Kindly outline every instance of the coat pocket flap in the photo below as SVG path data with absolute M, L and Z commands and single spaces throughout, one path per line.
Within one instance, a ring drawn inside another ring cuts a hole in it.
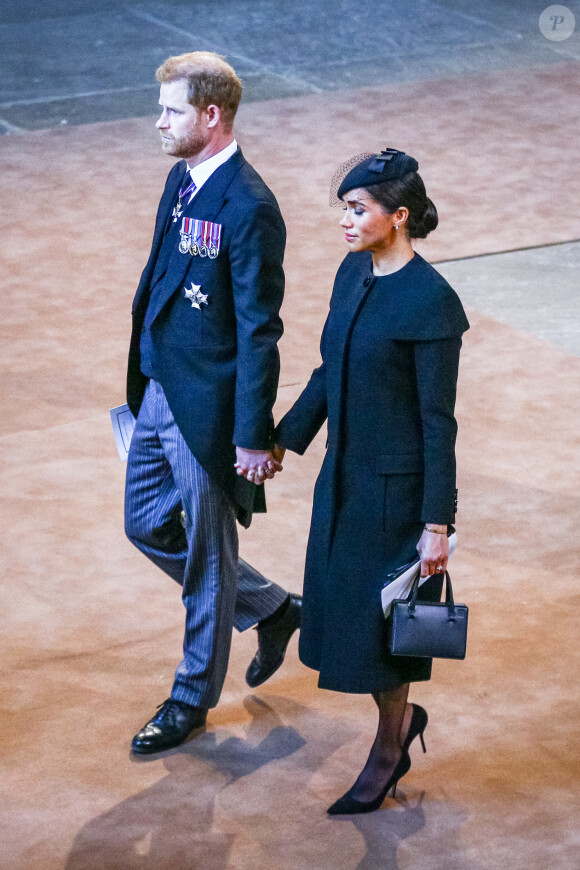
M 376 471 L 380 474 L 397 474 L 420 473 L 424 471 L 424 461 L 422 453 L 404 453 L 400 454 L 384 454 L 376 457 Z

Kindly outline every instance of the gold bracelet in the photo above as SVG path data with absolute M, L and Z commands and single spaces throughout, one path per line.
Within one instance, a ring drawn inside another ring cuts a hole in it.
M 429 528 L 426 526 L 424 526 L 424 530 L 430 533 L 440 534 L 445 535 L 447 534 L 447 530 L 443 531 L 441 531 L 434 529 Z

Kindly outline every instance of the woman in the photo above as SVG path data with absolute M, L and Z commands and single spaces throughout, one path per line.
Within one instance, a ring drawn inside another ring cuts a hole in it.
M 304 597 L 299 652 L 303 664 L 320 671 L 319 686 L 336 691 L 372 694 L 379 711 L 378 731 L 365 767 L 350 790 L 327 810 L 330 814 L 367 812 L 379 808 L 386 794 L 410 768 L 409 745 L 417 735 L 423 736 L 428 714 L 420 707 L 406 703 L 410 682 L 430 679 L 431 660 L 393 657 L 388 652 L 387 630 L 379 595 L 387 574 L 420 554 L 422 576 L 431 576 L 421 587 L 422 600 L 439 600 L 448 556 L 447 527 L 455 515 L 455 397 L 461 335 L 469 326 L 459 299 L 445 280 L 412 249 L 411 239 L 423 238 L 438 225 L 437 211 L 425 191 L 416 160 L 402 152 L 391 149 L 356 162 L 337 189 L 346 213 L 340 222 L 350 251 L 338 270 L 321 344 L 323 362 L 277 429 L 278 459 L 286 448 L 302 454 L 327 418 L 328 439 L 326 456 L 316 485 L 305 572 Z

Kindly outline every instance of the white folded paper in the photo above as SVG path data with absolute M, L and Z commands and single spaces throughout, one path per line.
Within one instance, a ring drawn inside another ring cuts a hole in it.
M 389 616 L 392 601 L 396 599 L 404 599 L 408 597 L 414 582 L 420 571 L 420 561 L 418 556 L 417 561 L 394 580 L 383 588 L 381 592 L 381 600 L 385 618 Z M 457 543 L 457 533 L 453 532 L 449 537 L 449 559 L 453 556 Z M 429 577 L 420 578 L 419 586 L 421 586 Z
M 136 421 L 127 404 L 125 404 L 110 410 L 111 419 L 115 440 L 121 461 L 126 461 L 128 456 L 129 448 Z

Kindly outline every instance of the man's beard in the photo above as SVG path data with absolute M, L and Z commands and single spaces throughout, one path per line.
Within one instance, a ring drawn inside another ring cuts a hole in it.
M 195 156 L 201 152 L 208 142 L 208 136 L 196 129 L 188 136 L 181 137 L 164 143 L 166 153 L 179 158 L 186 159 Z

